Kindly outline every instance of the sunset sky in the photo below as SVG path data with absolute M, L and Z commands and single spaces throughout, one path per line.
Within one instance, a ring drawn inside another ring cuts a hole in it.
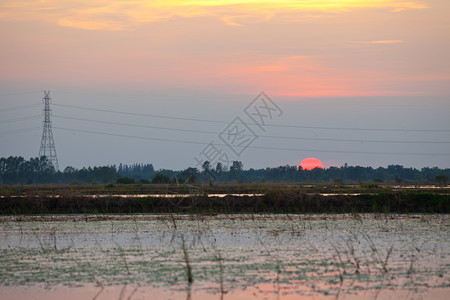
M 9 131 L 41 125 L 41 119 L 13 122 L 7 120 L 39 115 L 43 107 L 27 110 L 6 110 L 8 108 L 41 102 L 44 90 L 51 90 L 54 103 L 109 110 L 191 118 L 231 121 L 263 90 L 283 111 L 283 115 L 272 123 L 316 127 L 398 129 L 415 129 L 419 131 L 346 131 L 318 129 L 272 128 L 257 135 L 295 136 L 306 139 L 258 139 L 252 146 L 304 149 L 309 151 L 277 151 L 250 149 L 235 159 L 243 161 L 246 168 L 300 163 L 306 157 L 318 157 L 327 167 L 344 163 L 377 166 L 396 164 L 417 167 L 431 166 L 450 167 L 450 127 L 450 2 L 446 0 L 425 1 L 413 0 L 289 0 L 273 1 L 243 0 L 143 1 L 75 0 L 71 1 L 51 0 L 0 0 L 0 156 L 21 155 L 27 158 L 37 155 L 41 134 L 39 130 L 16 134 Z M 205 146 L 94 134 L 54 129 L 55 141 L 61 165 L 76 166 L 141 162 L 152 163 L 156 166 L 179 169 L 195 164 L 193 159 Z M 54 106 L 54 127 L 157 138 L 209 142 L 218 136 L 171 132 L 86 122 L 65 117 L 198 130 L 206 128 L 220 133 L 227 124 L 205 124 L 162 119 L 149 119 Z M 428 143 L 388 143 L 388 141 L 424 141 Z M 329 139 L 361 140 L 361 143 L 334 141 Z M 338 150 L 333 153 L 313 150 Z M 380 139 L 383 143 L 366 142 Z M 400 155 L 409 152 L 424 154 Z

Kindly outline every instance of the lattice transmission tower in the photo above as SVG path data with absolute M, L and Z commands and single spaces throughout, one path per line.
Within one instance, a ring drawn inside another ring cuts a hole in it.
M 52 130 L 51 113 L 50 102 L 51 104 L 50 91 L 44 91 L 44 99 L 43 97 L 44 106 L 43 113 L 44 111 L 43 131 L 42 135 L 40 148 L 39 153 L 39 157 L 46 156 L 53 165 L 57 171 L 59 168 Z

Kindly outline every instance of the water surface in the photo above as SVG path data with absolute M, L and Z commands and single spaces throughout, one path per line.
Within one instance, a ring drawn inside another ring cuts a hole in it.
M 0 216 L 0 291 L 3 299 L 167 299 L 325 299 L 369 297 L 378 299 L 430 297 L 444 300 L 450 291 L 450 215 L 267 215 L 250 215 L 76 215 L 54 216 Z M 193 284 L 188 282 L 188 264 L 192 271 Z

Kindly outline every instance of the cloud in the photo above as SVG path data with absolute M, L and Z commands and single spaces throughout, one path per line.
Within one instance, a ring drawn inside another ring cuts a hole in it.
M 103 30 L 120 31 L 124 30 L 123 26 L 120 24 L 113 25 L 115 24 L 111 22 L 105 22 L 87 21 L 77 20 L 62 18 L 64 19 L 59 19 L 57 24 L 61 26 L 67 27 L 71 27 L 76 28 L 88 30 Z
M 221 82 L 235 90 L 239 93 L 245 94 L 257 90 L 263 89 L 274 95 L 283 96 L 295 96 L 310 97 L 351 96 L 382 94 L 386 91 L 373 91 L 370 86 L 366 86 L 366 82 L 373 82 L 369 80 L 376 76 L 371 72 L 352 69 L 340 68 L 334 67 L 330 61 L 323 57 L 319 56 L 277 56 L 255 55 L 252 60 L 218 62 L 219 65 L 210 65 L 214 70 L 211 75 L 215 77 L 213 82 Z
M 376 40 L 374 41 L 355 41 L 352 43 L 363 44 L 397 44 L 405 42 L 402 40 Z
M 294 14 L 302 18 L 316 17 L 322 13 L 344 13 L 359 9 L 385 9 L 389 11 L 400 11 L 408 9 L 422 9 L 427 7 L 423 1 L 415 0 L 406 1 L 392 0 L 317 0 L 313 1 L 307 0 L 278 0 L 273 2 L 258 0 L 193 0 L 189 1 L 175 0 L 136 0 L 132 1 L 116 0 L 82 0 L 72 1 L 50 0 L 31 0 L 27 1 L 13 0 L 3 0 L 0 4 L 0 19 L 25 21 L 30 20 L 49 21 L 59 25 L 90 30 L 128 30 L 145 23 L 158 22 L 177 17 L 185 18 L 200 17 L 211 17 L 220 20 L 229 25 L 240 25 L 270 20 L 275 15 L 285 16 Z

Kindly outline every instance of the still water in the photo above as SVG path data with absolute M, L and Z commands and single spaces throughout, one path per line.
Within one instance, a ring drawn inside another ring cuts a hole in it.
M 7 299 L 271 299 L 357 299 L 362 297 L 376 299 L 419 299 L 423 298 L 446 299 L 450 293 L 450 215 L 268 215 L 257 214 L 251 215 L 91 215 L 39 216 L 0 216 L 0 299 Z

